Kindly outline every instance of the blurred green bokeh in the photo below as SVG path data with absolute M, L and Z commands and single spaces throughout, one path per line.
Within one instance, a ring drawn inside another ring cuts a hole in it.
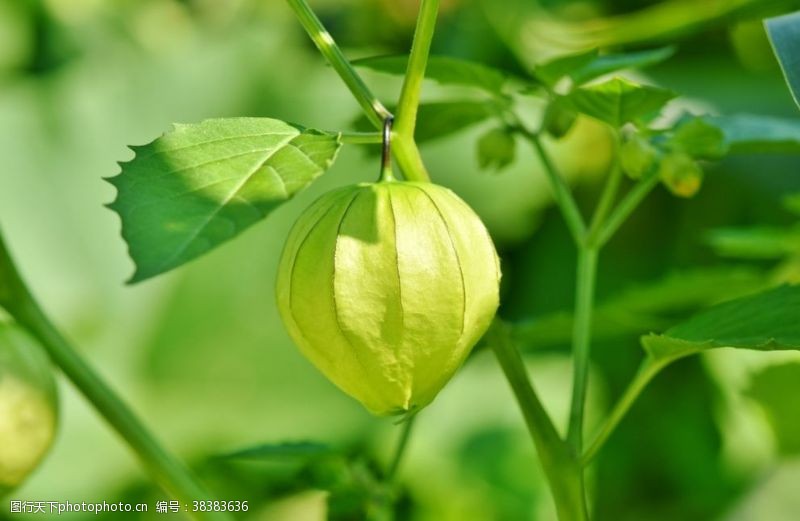
M 385 464 L 400 429 L 389 420 L 374 418 L 327 382 L 292 346 L 279 320 L 273 294 L 278 256 L 292 222 L 308 203 L 332 187 L 377 177 L 378 161 L 355 146 L 346 146 L 333 169 L 304 193 L 231 243 L 175 272 L 133 287 L 122 284 L 132 272 L 116 215 L 102 206 L 113 199 L 115 190 L 101 179 L 118 173 L 117 163 L 133 156 L 125 145 L 147 143 L 176 123 L 228 116 L 269 116 L 323 129 L 344 129 L 358 116 L 358 107 L 334 73 L 317 54 L 283 2 L 187 0 L 0 0 L 0 224 L 26 278 L 48 311 L 101 372 L 169 446 L 199 468 L 224 499 L 251 500 L 253 520 L 310 520 L 324 517 L 325 496 L 288 465 L 218 464 L 210 456 L 261 443 L 311 439 L 369 455 L 362 465 Z M 679 363 L 656 380 L 612 438 L 589 480 L 597 520 L 793 521 L 798 510 L 800 379 L 794 377 L 799 356 L 718 353 Z M 661 66 L 631 75 L 681 92 L 680 108 L 723 114 L 739 112 L 798 117 L 761 26 L 760 18 L 799 7 L 795 1 L 665 1 L 543 0 L 548 18 L 533 1 L 447 0 L 433 50 L 520 71 L 545 57 L 586 44 L 588 20 L 606 16 L 592 43 L 634 49 L 677 41 L 678 55 Z M 420 418 L 401 474 L 404 520 L 552 520 L 555 512 L 516 404 L 491 354 L 479 351 Z M 692 201 L 677 200 L 659 189 L 603 253 L 598 301 L 694 266 L 738 266 L 746 262 L 718 257 L 706 242 L 710 230 L 724 226 L 790 226 L 798 219 L 779 204 L 784 195 L 800 191 L 800 160 L 795 156 L 735 156 L 711 167 L 704 189 Z M 423 153 L 435 180 L 462 195 L 484 217 L 501 251 L 506 286 L 502 314 L 509 319 L 531 319 L 571 308 L 575 251 L 533 154 L 519 142 L 515 164 L 496 176 L 479 171 L 474 141 L 492 127 L 484 125 L 424 146 Z M 54 450 L 14 499 L 92 501 L 168 499 L 150 483 L 130 451 L 65 380 L 61 382 L 61 428 Z M 312 3 L 351 57 L 407 52 L 417 4 L 412 0 L 320 1 Z M 588 420 L 591 429 L 632 376 L 640 356 L 639 331 L 597 341 Z M 608 138 L 597 123 L 586 120 L 555 150 L 583 205 L 592 204 L 608 159 Z M 565 421 L 571 368 L 565 344 L 528 350 L 531 375 L 554 416 Z M 782 259 L 747 264 L 768 281 L 800 272 Z M 366 80 L 389 105 L 400 87 L 395 78 L 365 73 Z M 453 98 L 452 91 L 426 84 L 428 99 Z M 768 367 L 793 361 L 796 365 L 773 380 Z

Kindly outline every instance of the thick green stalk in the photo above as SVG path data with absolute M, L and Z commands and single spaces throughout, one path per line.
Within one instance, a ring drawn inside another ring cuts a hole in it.
M 576 285 L 576 299 L 573 338 L 573 390 L 567 439 L 575 454 L 579 456 L 582 451 L 582 438 L 584 415 L 589 373 L 592 318 L 597 261 L 598 254 L 597 250 L 582 246 L 579 250 Z
M 506 325 L 497 318 L 489 334 L 489 340 L 504 373 L 515 395 L 534 443 L 543 469 L 551 489 L 560 521 L 588 521 L 588 514 L 583 487 L 582 466 L 559 436 L 531 383 L 520 354 L 512 341 Z
M 382 128 L 383 121 L 392 115 L 384 106 L 371 92 L 359 75 L 355 71 L 334 40 L 305 0 L 286 0 L 302 25 L 320 52 L 334 69 L 349 89 L 373 125 L 378 129 Z
M 415 130 L 422 85 L 424 78 L 439 9 L 439 0 L 422 0 L 415 30 L 411 51 L 398 105 L 393 137 L 394 155 L 406 178 L 413 180 L 429 180 L 430 177 L 424 164 L 414 139 Z
M 581 459 L 583 467 L 589 465 L 608 439 L 622 419 L 627 413 L 635 401 L 650 381 L 666 366 L 668 362 L 660 362 L 648 357 L 643 362 L 636 375 L 612 410 L 608 417 L 591 444 L 584 453 Z
M 136 453 L 160 486 L 190 507 L 193 501 L 213 500 L 212 496 L 200 485 L 185 465 L 165 450 L 128 407 L 86 362 L 60 333 L 41 309 L 19 275 L 0 235 L 0 304 L 24 327 L 39 340 L 53 361 Z M 211 520 L 229 520 L 229 516 L 225 513 L 199 512 L 195 515 Z

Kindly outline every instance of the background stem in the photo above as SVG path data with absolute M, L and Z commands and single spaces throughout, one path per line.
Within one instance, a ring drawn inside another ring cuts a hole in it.
M 190 507 L 193 501 L 213 500 L 212 496 L 200 485 L 185 465 L 165 450 L 134 414 L 72 347 L 44 313 L 27 288 L 17 271 L 0 235 L 0 286 L 8 290 L 0 292 L 0 303 L 18 322 L 40 341 L 52 360 L 131 447 L 160 486 Z M 198 512 L 194 514 L 202 519 L 217 520 L 231 520 L 227 513 Z
M 580 455 L 582 451 L 582 433 L 590 363 L 590 352 L 592 317 L 597 260 L 598 254 L 596 250 L 586 247 L 581 247 L 579 251 L 577 271 L 575 317 L 573 336 L 573 351 L 574 369 L 573 390 L 567 439 L 576 455 Z
M 638 397 L 650 381 L 665 367 L 666 363 L 657 362 L 648 356 L 642 363 L 636 375 L 612 410 L 608 417 L 589 447 L 582 456 L 582 465 L 587 466 L 594 458 Z
M 512 342 L 508 328 L 500 319 L 495 319 L 495 323 L 489 333 L 489 340 L 502 369 L 515 395 L 536 448 L 539 459 L 551 489 L 556 505 L 559 521 L 588 521 L 588 515 L 583 488 L 582 467 L 559 436 L 531 383 L 522 359 L 517 349 Z
M 599 232 L 595 242 L 598 247 L 604 245 L 616 232 L 623 223 L 629 218 L 631 214 L 655 187 L 660 180 L 658 174 L 652 173 L 640 180 L 630 191 L 610 216 Z

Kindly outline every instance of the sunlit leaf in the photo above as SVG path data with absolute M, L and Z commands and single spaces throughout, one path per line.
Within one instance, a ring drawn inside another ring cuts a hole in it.
M 467 60 L 443 56 L 430 56 L 428 62 L 426 70 L 426 78 L 444 85 L 457 85 L 473 87 L 495 94 L 503 94 L 504 87 L 510 78 L 510 74 L 495 68 Z M 352 61 L 353 65 L 393 75 L 405 75 L 408 59 L 407 55 L 373 57 Z
M 122 233 L 137 269 L 130 282 L 137 282 L 171 270 L 209 251 L 263 218 L 322 174 L 332 163 L 340 147 L 340 135 L 306 129 L 279 120 L 263 118 L 211 119 L 195 125 L 179 125 L 150 144 L 134 148 L 135 159 L 123 164 L 121 173 L 109 180 L 118 190 L 117 198 L 110 206 L 122 218 Z
M 762 351 L 800 350 L 800 286 L 783 285 L 777 288 L 717 305 L 668 330 L 663 335 L 651 334 L 642 338 L 643 347 L 654 360 L 666 362 L 714 348 L 737 348 Z
M 796 119 L 781 118 L 746 114 L 729 116 L 705 117 L 704 120 L 722 131 L 730 153 L 800 153 L 800 118 Z
M 784 364 L 769 366 L 761 370 L 753 376 L 746 394 L 756 401 L 763 409 L 775 435 L 779 451 L 784 455 L 800 455 L 800 414 L 798 414 L 798 403 L 795 398 L 800 395 L 800 362 L 793 362 Z
M 800 106 L 800 12 L 790 14 L 766 20 L 765 23 L 770 39 L 796 103 Z
M 800 228 L 782 228 L 754 227 L 745 229 L 727 228 L 713 230 L 709 235 L 709 243 L 718 254 L 723 256 L 746 259 L 780 259 L 794 253 L 800 253 Z
M 656 87 L 637 84 L 622 78 L 614 78 L 605 82 L 576 89 L 569 94 L 568 98 L 573 106 L 580 112 L 616 127 L 620 127 L 626 123 L 638 121 L 644 117 L 656 113 L 668 102 L 676 96 L 674 92 Z
M 505 128 L 496 128 L 490 130 L 479 139 L 477 145 L 478 162 L 481 169 L 493 169 L 497 171 L 504 169 L 514 161 L 516 152 L 516 143 L 514 135 Z

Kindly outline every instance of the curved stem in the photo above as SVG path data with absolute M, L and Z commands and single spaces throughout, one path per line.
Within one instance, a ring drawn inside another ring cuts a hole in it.
M 493 350 L 520 406 L 555 501 L 560 521 L 588 521 L 588 510 L 586 505 L 583 485 L 582 468 L 567 446 L 559 436 L 551 419 L 541 402 L 532 385 L 522 359 L 511 338 L 508 326 L 497 318 L 488 335 Z
M 623 175 L 622 170 L 618 163 L 615 163 L 610 172 L 598 205 L 594 213 L 587 235 L 586 242 L 591 245 L 595 243 L 597 236 L 611 209 L 619 191 Z
M 392 114 L 386 108 L 372 93 L 351 65 L 324 26 L 305 0 L 286 0 L 302 25 L 320 52 L 340 76 L 362 108 L 372 124 L 378 129 L 382 129 L 383 121 Z
M 520 128 L 520 132 L 533 146 L 540 159 L 553 190 L 554 196 L 573 238 L 578 245 L 583 244 L 586 233 L 586 225 L 570 189 L 563 177 L 558 171 L 541 141 L 538 135 L 533 133 L 526 129 Z
M 576 455 L 580 455 L 582 451 L 582 437 L 585 405 L 587 392 L 589 371 L 593 303 L 598 253 L 593 248 L 581 247 L 579 251 L 576 285 L 576 298 L 573 340 L 573 358 L 574 362 L 573 379 L 573 389 L 567 440 Z
M 212 496 L 201 486 L 184 464 L 165 450 L 128 407 L 87 363 L 60 333 L 41 309 L 19 275 L 0 235 L 0 303 L 17 321 L 39 340 L 53 361 L 136 453 L 157 482 L 167 491 L 190 507 L 193 501 L 213 500 Z M 209 520 L 229 520 L 226 513 L 198 512 L 197 515 Z
M 342 132 L 340 136 L 342 143 L 359 145 L 376 144 L 381 144 L 383 140 L 383 135 L 379 132 Z
M 620 227 L 628 218 L 631 214 L 655 187 L 659 181 L 659 177 L 656 173 L 652 173 L 637 183 L 620 203 L 597 234 L 596 241 L 596 246 L 601 246 L 608 242 Z
M 403 424 L 400 438 L 391 462 L 387 470 L 386 475 L 387 481 L 392 481 L 396 476 L 400 465 L 408 447 L 408 444 L 416 416 L 415 414 L 406 420 Z
M 668 363 L 658 362 L 648 356 L 642 364 L 634 378 L 614 407 L 592 442 L 581 458 L 582 465 L 587 466 L 595 457 L 646 386 Z

